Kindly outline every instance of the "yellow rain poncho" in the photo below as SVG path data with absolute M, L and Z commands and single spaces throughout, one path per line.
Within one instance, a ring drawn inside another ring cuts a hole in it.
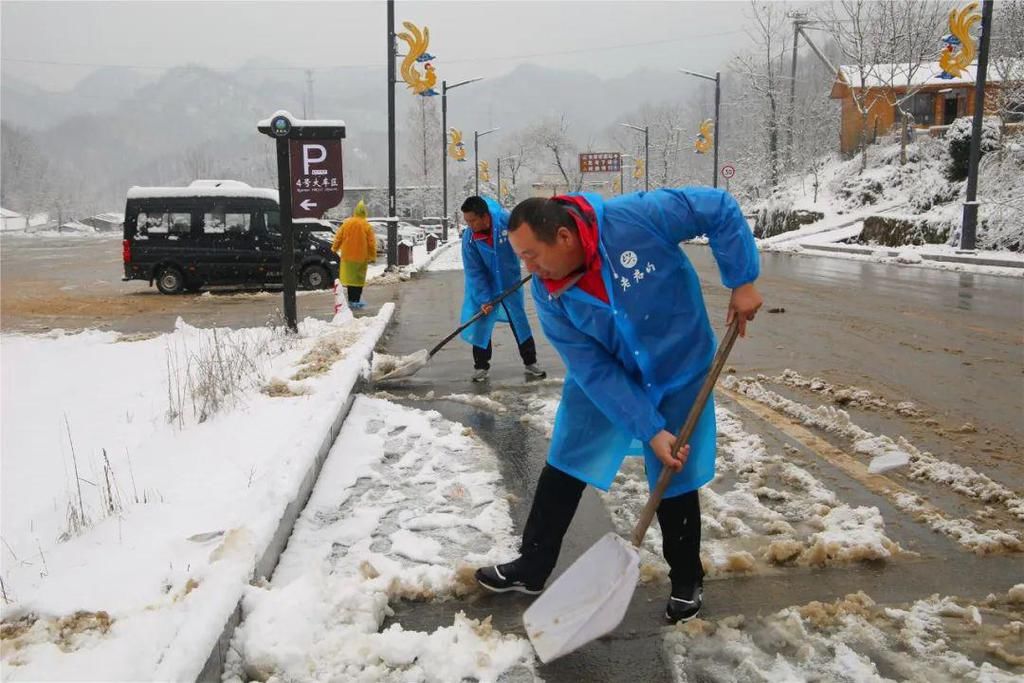
M 364 204 L 361 200 L 354 210 L 353 215 L 341 224 L 333 241 L 332 250 L 340 255 L 339 280 L 342 285 L 360 287 L 365 285 L 366 280 L 367 264 L 376 261 L 376 239 L 371 225 L 366 219 L 367 212 Z

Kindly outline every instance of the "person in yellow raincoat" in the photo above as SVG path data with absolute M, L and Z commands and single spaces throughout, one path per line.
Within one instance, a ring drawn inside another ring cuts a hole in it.
M 354 210 L 353 215 L 340 225 L 333 241 L 332 250 L 341 256 L 338 277 L 341 285 L 346 287 L 350 307 L 354 309 L 362 309 L 367 305 L 360 300 L 365 283 L 368 264 L 376 261 L 376 240 L 372 227 L 366 218 L 367 210 L 361 199 Z

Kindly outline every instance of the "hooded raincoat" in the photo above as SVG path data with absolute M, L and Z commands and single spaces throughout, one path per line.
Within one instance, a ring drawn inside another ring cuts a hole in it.
M 696 272 L 679 245 L 680 241 L 707 235 L 725 287 L 732 289 L 755 280 L 759 273 L 759 259 L 753 235 L 735 200 L 726 192 L 709 188 L 683 188 L 634 193 L 605 201 L 597 195 L 583 194 L 596 213 L 603 279 L 609 298 L 608 304 L 573 286 L 558 294 L 551 294 L 536 275 L 531 287 L 542 327 L 568 368 L 547 462 L 552 466 L 607 491 L 626 455 L 644 451 L 648 481 L 653 488 L 662 468 L 647 443 L 662 429 L 678 433 L 710 367 L 716 347 Z M 701 487 L 714 477 L 716 431 L 713 400 L 707 402 L 690 442 L 691 452 L 683 470 L 675 475 L 664 497 L 678 496 Z
M 522 279 L 520 263 L 508 240 L 508 224 L 509 212 L 503 208 L 492 198 L 484 197 L 491 217 L 493 246 L 482 240 L 474 240 L 472 230 L 466 229 L 462 236 L 462 253 L 464 269 L 464 300 L 460 318 L 463 323 L 480 311 L 482 305 L 492 301 L 504 291 Z M 489 314 L 467 328 L 460 335 L 463 340 L 477 347 L 486 348 L 490 342 L 495 322 L 510 322 L 514 327 L 517 343 L 521 344 L 533 336 L 525 311 L 523 289 L 518 289 L 510 295 Z
M 366 219 L 367 211 L 361 200 L 355 208 L 353 215 L 340 225 L 333 241 L 332 250 L 340 255 L 339 274 L 338 278 L 343 286 L 361 287 L 365 286 L 368 263 L 376 261 L 376 239 L 371 225 Z

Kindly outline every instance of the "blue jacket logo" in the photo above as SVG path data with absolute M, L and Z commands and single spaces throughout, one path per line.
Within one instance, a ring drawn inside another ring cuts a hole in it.
M 620 258 L 620 262 L 624 268 L 632 268 L 638 263 L 638 259 L 637 254 L 633 251 L 626 251 L 621 254 Z

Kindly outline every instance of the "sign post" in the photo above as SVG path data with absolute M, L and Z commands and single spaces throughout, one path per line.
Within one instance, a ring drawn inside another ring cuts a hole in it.
M 294 117 L 286 111 L 279 111 L 270 118 L 259 122 L 257 126 L 258 131 L 276 139 L 280 221 L 282 244 L 283 309 L 287 326 L 293 332 L 297 331 L 294 218 L 321 218 L 327 210 L 339 204 L 343 197 L 342 139 L 346 136 L 344 121 L 305 121 Z
M 731 178 L 735 176 L 736 171 L 735 167 L 731 164 L 726 164 L 722 165 L 721 172 L 722 177 L 726 180 L 726 191 L 729 191 L 729 182 Z

